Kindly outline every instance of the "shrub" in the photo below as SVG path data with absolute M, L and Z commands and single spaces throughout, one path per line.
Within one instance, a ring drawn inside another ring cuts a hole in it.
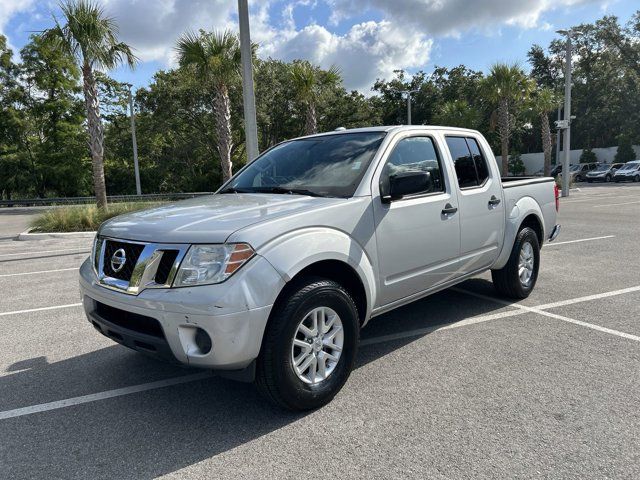
M 636 160 L 636 155 L 632 145 L 631 139 L 626 135 L 620 135 L 618 138 L 618 146 L 616 154 L 614 158 L 614 162 L 619 163 L 625 163 L 632 160 Z
M 134 203 L 114 203 L 110 204 L 105 208 L 99 208 L 94 205 L 87 205 L 69 206 L 50 209 L 37 217 L 31 224 L 33 232 L 71 232 L 94 231 L 105 221 L 113 217 L 126 213 L 150 208 L 161 205 L 161 203 L 155 202 L 136 202 Z
M 517 176 L 525 174 L 525 166 L 521 158 L 520 153 L 514 153 L 510 156 L 509 163 L 509 171 L 512 175 Z
M 580 157 L 580 163 L 594 163 L 598 161 L 597 156 L 590 147 L 585 149 L 584 148 Z

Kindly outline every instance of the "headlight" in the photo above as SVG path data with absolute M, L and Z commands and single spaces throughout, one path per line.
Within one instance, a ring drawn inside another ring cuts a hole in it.
M 94 272 L 98 277 L 99 261 L 99 256 L 101 252 L 102 240 L 100 240 L 98 235 L 96 234 L 93 241 L 91 253 L 91 260 Z
M 182 261 L 174 282 L 173 287 L 179 287 L 220 283 L 227 279 L 253 256 L 255 252 L 250 245 L 242 243 L 236 244 L 198 245 L 192 245 Z

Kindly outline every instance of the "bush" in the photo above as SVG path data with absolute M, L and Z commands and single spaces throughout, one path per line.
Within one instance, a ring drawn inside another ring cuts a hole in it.
M 95 231 L 105 221 L 113 217 L 126 213 L 151 208 L 162 204 L 158 202 L 137 202 L 133 203 L 114 203 L 109 205 L 105 208 L 99 208 L 94 205 L 88 205 L 70 206 L 51 209 L 40 215 L 31 223 L 32 231 L 45 233 L 50 232 L 72 232 Z
M 597 155 L 593 152 L 591 148 L 586 148 L 585 150 L 584 148 L 580 157 L 580 163 L 593 163 L 597 162 Z
M 625 135 L 620 135 L 618 138 L 618 146 L 616 154 L 614 158 L 614 162 L 619 163 L 625 163 L 636 159 L 636 155 L 632 145 L 631 139 Z
M 512 175 L 517 176 L 525 174 L 525 166 L 521 158 L 520 153 L 514 153 L 510 155 L 509 164 L 509 171 Z

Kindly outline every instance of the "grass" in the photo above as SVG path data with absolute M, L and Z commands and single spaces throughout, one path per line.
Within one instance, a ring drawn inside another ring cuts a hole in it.
M 75 232 L 96 231 L 103 222 L 113 217 L 126 213 L 150 208 L 162 205 L 162 202 L 133 202 L 131 203 L 116 203 L 110 204 L 105 208 L 99 208 L 94 205 L 89 205 L 69 206 L 51 209 L 40 215 L 31 223 L 32 232 L 48 233 L 51 232 Z

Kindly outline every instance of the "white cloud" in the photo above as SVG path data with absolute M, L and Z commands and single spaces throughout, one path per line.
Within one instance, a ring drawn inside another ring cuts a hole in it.
M 326 68 L 334 64 L 341 69 L 345 85 L 349 89 L 367 90 L 376 78 L 391 76 L 394 69 L 420 67 L 428 61 L 433 41 L 412 29 L 399 28 L 387 21 L 376 22 L 370 21 L 354 25 L 345 35 L 336 35 L 320 25 L 309 25 L 298 31 L 289 31 L 277 36 L 263 46 L 264 54 L 286 60 L 307 59 Z
M 602 0 L 396 0 L 392 2 L 385 0 L 325 0 L 332 9 L 332 22 L 337 23 L 354 15 L 359 15 L 368 10 L 374 10 L 384 13 L 386 17 L 401 25 L 410 25 L 423 29 L 431 35 L 457 35 L 466 30 L 473 29 L 495 29 L 501 24 L 515 25 L 525 28 L 537 27 L 541 15 L 545 12 L 556 8 L 588 3 L 603 3 Z
M 10 19 L 15 15 L 30 10 L 33 6 L 33 0 L 0 0 L 0 33 L 7 37 L 5 29 Z M 10 39 L 8 39 L 8 47 L 14 50 L 16 49 L 10 43 Z

